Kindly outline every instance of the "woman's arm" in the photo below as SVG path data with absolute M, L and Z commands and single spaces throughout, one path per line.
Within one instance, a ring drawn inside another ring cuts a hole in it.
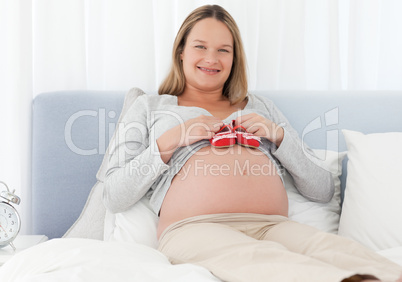
M 178 147 L 190 145 L 202 139 L 210 139 L 223 123 L 215 117 L 202 115 L 198 117 L 188 120 L 174 127 L 167 130 L 156 140 L 148 133 L 152 123 L 149 118 L 151 110 L 147 102 L 146 95 L 138 97 L 116 129 L 115 140 L 109 145 L 110 151 L 110 157 L 106 174 L 104 192 L 103 197 L 105 205 L 110 211 L 115 213 L 124 211 L 141 199 L 148 191 L 152 185 L 160 175 L 170 168 L 168 163 L 174 152 Z
M 109 146 L 110 156 L 108 162 L 108 168 L 106 173 L 103 197 L 105 206 L 113 213 L 124 211 L 143 197 L 158 177 L 170 167 L 162 161 L 155 139 L 151 141 L 149 137 L 148 118 L 148 105 L 146 95 L 138 97 L 119 123 L 116 128 L 115 138 Z
M 255 97 L 264 103 L 268 113 L 269 119 L 256 114 L 251 114 L 247 117 L 240 120 L 246 124 L 245 128 L 250 127 L 250 132 L 262 137 L 266 138 L 276 145 L 276 149 L 272 150 L 272 154 L 280 161 L 283 166 L 292 176 L 295 182 L 295 185 L 301 194 L 307 199 L 318 202 L 326 202 L 330 201 L 334 193 L 334 185 L 332 176 L 330 172 L 319 166 L 310 159 L 318 159 L 313 151 L 300 139 L 296 130 L 292 127 L 287 119 L 271 101 L 262 97 Z
M 332 176 L 330 172 L 314 163 L 311 159 L 314 158 L 318 159 L 315 154 L 299 137 L 298 133 L 290 124 L 286 118 L 274 104 L 271 105 L 271 113 L 274 121 L 282 126 L 284 130 L 284 137 L 280 145 L 273 154 L 289 172 L 292 176 L 295 182 L 295 185 L 299 192 L 307 199 L 318 202 L 328 202 L 332 199 L 334 192 L 334 185 Z

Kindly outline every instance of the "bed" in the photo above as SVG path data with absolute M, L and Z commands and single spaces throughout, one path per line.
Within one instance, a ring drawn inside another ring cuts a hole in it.
M 134 88 L 127 93 L 120 91 L 64 91 L 40 94 L 33 100 L 32 171 L 32 233 L 46 235 L 50 240 L 18 253 L 0 268 L 0 281 L 112 281 L 196 281 L 220 281 L 205 269 L 191 264 L 171 265 L 165 256 L 156 250 L 157 243 L 156 232 L 157 217 L 151 212 L 147 198 L 143 199 L 126 212 L 114 215 L 106 211 L 101 200 L 105 169 L 103 158 L 108 155 L 107 147 L 118 121 L 137 96 L 138 90 Z M 318 164 L 331 171 L 337 188 L 334 198 L 327 205 L 310 202 L 299 195 L 290 178 L 286 186 L 289 197 L 289 214 L 292 219 L 314 226 L 327 232 L 336 233 L 356 240 L 401 265 L 402 261 L 402 207 L 399 203 L 402 196 L 402 178 L 401 173 L 402 145 L 402 93 L 389 91 L 374 92 L 362 91 L 257 91 L 253 93 L 271 98 L 298 131 L 302 139 L 319 155 Z

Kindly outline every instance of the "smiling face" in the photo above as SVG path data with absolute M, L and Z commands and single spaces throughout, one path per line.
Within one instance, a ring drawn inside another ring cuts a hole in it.
M 234 47 L 232 34 L 225 24 L 213 18 L 206 18 L 196 23 L 189 34 L 186 41 L 181 57 L 183 65 L 183 69 L 186 81 L 185 91 L 194 90 L 205 92 L 214 92 L 218 91 L 222 92 L 223 87 L 230 74 L 233 62 L 233 57 Z

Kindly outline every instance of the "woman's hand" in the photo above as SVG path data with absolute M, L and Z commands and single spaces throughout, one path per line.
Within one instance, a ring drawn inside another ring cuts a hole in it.
M 210 116 L 201 115 L 195 118 L 191 119 L 172 128 L 168 130 L 157 139 L 157 145 L 158 145 L 162 160 L 166 163 L 168 162 L 176 149 L 183 146 L 187 146 L 192 144 L 200 140 L 212 138 L 217 131 L 223 126 L 223 122 L 217 118 Z
M 248 132 L 253 134 L 257 136 L 266 138 L 272 142 L 276 144 L 277 147 L 279 147 L 284 137 L 284 131 L 282 127 L 269 120 L 262 116 L 255 113 L 244 115 L 237 118 L 235 122 L 235 126 L 242 125 Z

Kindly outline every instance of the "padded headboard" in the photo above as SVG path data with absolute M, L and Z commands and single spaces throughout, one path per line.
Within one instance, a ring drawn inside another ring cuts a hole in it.
M 89 193 L 96 180 L 95 176 L 100 165 L 110 137 L 113 133 L 124 99 L 124 92 L 92 91 L 65 91 L 61 92 L 45 93 L 36 97 L 33 103 L 32 192 L 33 201 L 32 205 L 33 227 L 33 234 L 45 234 L 50 238 L 61 237 L 79 216 Z M 313 148 L 317 148 L 344 151 L 346 147 L 340 129 L 349 129 L 366 133 L 396 131 L 402 131 L 402 92 L 354 92 L 298 91 L 259 91 L 254 93 L 266 96 L 273 100 L 308 144 Z M 342 177 L 345 186 L 345 173 Z
M 32 215 L 33 234 L 45 234 L 50 238 L 61 237 L 75 221 L 80 214 L 91 188 L 96 182 L 96 175 L 118 118 L 122 107 L 125 93 L 121 92 L 79 91 L 66 91 L 41 94 L 36 97 L 33 102 L 33 130 L 32 153 Z

